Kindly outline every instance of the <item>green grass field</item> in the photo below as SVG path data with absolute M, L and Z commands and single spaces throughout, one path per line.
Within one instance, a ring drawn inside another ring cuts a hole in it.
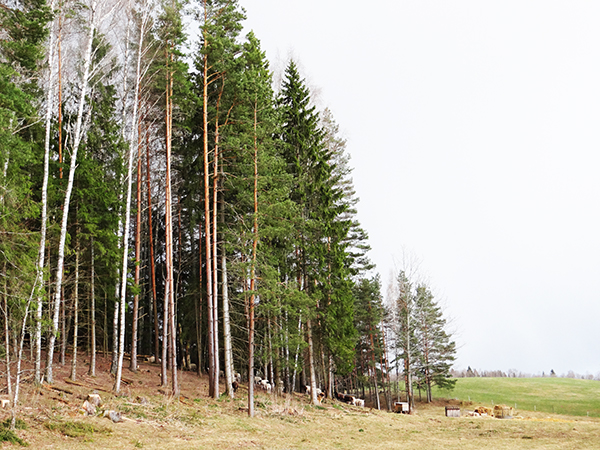
M 437 390 L 432 395 L 437 398 L 452 398 L 467 402 L 471 401 L 475 405 L 490 406 L 494 404 L 503 404 L 514 407 L 518 410 L 538 411 L 543 412 L 580 416 L 600 417 L 600 381 L 562 378 L 458 378 L 454 391 Z

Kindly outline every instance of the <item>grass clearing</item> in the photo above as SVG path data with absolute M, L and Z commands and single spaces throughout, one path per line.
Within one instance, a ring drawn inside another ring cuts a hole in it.
M 459 399 L 464 402 L 471 402 L 485 406 L 504 404 L 515 407 L 516 410 L 538 411 L 548 413 L 590 417 L 600 417 L 600 381 L 549 377 L 543 378 L 500 378 L 474 377 L 472 378 L 459 378 L 453 391 L 436 390 L 434 394 L 435 397 Z

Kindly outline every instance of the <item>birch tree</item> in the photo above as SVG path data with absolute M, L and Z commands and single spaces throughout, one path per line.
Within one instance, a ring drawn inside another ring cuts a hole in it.
M 52 124 L 52 116 L 54 101 L 54 49 L 56 37 L 56 19 L 54 18 L 49 25 L 49 33 L 47 49 L 47 53 L 48 67 L 46 71 L 46 91 L 45 101 L 46 105 L 45 120 L 44 159 L 43 177 L 41 193 L 41 221 L 40 240 L 38 256 L 36 285 L 41 285 L 44 278 L 44 273 L 47 229 L 49 164 L 50 154 L 50 136 Z M 41 363 L 43 296 L 40 288 L 37 298 L 36 316 L 35 339 L 35 344 L 36 352 L 34 370 L 34 379 L 36 383 L 41 383 Z M 51 0 L 49 6 L 50 10 L 54 10 L 56 0 Z
M 120 390 L 121 380 L 125 347 L 125 314 L 127 289 L 129 234 L 131 217 L 131 205 L 134 159 L 137 152 L 137 135 L 138 111 L 141 79 L 142 75 L 142 64 L 144 48 L 143 44 L 149 19 L 149 12 L 147 8 L 143 8 L 138 37 L 135 69 L 135 85 L 132 106 L 130 135 L 128 141 L 128 152 L 127 175 L 125 179 L 126 189 L 123 236 L 123 255 L 121 269 L 120 302 L 120 313 L 119 350 L 117 368 L 115 380 L 114 390 L 117 394 Z
M 59 317 L 61 302 L 61 291 L 63 279 L 63 273 L 69 209 L 77 161 L 77 153 L 83 137 L 83 118 L 92 58 L 92 46 L 94 34 L 96 30 L 98 1 L 92 0 L 89 10 L 89 17 L 87 22 L 88 30 L 83 58 L 83 74 L 80 81 L 80 92 L 72 148 L 68 182 L 64 200 L 60 233 L 56 274 L 56 283 L 52 329 L 48 345 L 46 372 L 46 379 L 48 383 L 53 383 L 53 357 L 56 339 L 58 335 Z

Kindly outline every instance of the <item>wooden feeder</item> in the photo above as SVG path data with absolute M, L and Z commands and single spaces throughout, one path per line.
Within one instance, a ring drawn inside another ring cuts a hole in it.
M 395 402 L 394 409 L 395 412 L 398 413 L 408 414 L 409 412 L 409 403 L 407 402 Z
M 445 413 L 446 417 L 460 417 L 460 408 L 456 406 L 446 406 L 445 409 Z

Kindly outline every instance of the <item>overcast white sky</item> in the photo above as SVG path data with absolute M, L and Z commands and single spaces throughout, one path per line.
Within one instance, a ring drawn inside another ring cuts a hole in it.
M 359 219 L 370 236 L 373 258 L 385 284 L 404 251 L 418 256 L 424 273 L 453 322 L 458 349 L 457 368 L 517 370 L 530 373 L 574 371 L 583 374 L 600 372 L 599 338 L 600 330 L 600 1 L 504 0 L 371 0 L 239 0 L 247 12 L 246 28 L 254 30 L 274 69 L 281 69 L 290 54 L 298 61 L 309 84 L 320 89 L 320 107 L 330 107 L 348 143 L 359 202 Z

